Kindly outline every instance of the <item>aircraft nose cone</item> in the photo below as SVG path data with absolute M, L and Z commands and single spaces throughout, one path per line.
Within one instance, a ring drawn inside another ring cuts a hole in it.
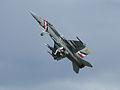
M 38 17 L 34 12 L 30 11 L 30 13 L 38 22 Z
M 30 10 L 30 14 L 35 18 L 33 19 L 37 19 L 36 20 L 39 24 L 43 21 L 42 20 L 41 18 L 37 16 L 37 14 L 31 11 Z
M 30 11 L 30 14 L 35 18 L 37 16 L 34 12 Z

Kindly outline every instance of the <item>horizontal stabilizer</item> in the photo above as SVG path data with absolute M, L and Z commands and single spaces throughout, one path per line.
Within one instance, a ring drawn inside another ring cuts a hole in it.
M 72 63 L 73 67 L 73 70 L 77 73 L 79 73 L 79 66 L 78 66 L 74 63 Z
M 82 62 L 84 66 L 93 67 L 90 63 L 84 60 L 82 60 Z

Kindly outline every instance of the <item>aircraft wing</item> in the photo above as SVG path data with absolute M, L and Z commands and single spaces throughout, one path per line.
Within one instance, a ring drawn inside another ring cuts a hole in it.
M 72 40 L 68 40 L 68 41 L 74 49 L 73 50 L 75 53 L 79 51 L 80 50 L 84 49 L 86 47 L 84 43 L 81 41 Z

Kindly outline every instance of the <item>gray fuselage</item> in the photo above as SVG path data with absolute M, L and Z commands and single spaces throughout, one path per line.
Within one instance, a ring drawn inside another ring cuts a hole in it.
M 71 46 L 69 42 L 67 42 L 67 40 L 60 36 L 60 35 L 55 29 L 53 25 L 48 25 L 47 33 L 48 33 L 55 43 L 59 45 L 59 46 L 64 48 L 68 53 L 67 55 L 66 55 L 68 59 L 69 59 L 73 62 L 77 64 L 79 66 L 81 66 L 79 62 L 80 62 L 81 58 L 75 53 L 72 51 L 73 47 Z

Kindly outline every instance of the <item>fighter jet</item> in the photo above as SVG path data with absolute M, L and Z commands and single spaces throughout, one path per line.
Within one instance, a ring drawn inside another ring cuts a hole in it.
M 66 39 L 56 31 L 55 27 L 49 22 L 36 15 L 35 13 L 31 12 L 30 13 L 39 24 L 43 30 L 43 32 L 39 35 L 44 36 L 45 33 L 47 33 L 51 38 L 54 42 L 54 46 L 53 47 L 48 44 L 44 44 L 51 50 L 47 52 L 55 59 L 53 60 L 57 60 L 58 61 L 66 57 L 71 61 L 73 66 L 73 70 L 77 73 L 79 73 L 79 69 L 81 69 L 85 67 L 85 66 L 90 67 L 92 67 L 92 65 L 88 62 L 83 59 L 83 58 L 89 54 L 90 54 L 90 51 L 86 48 L 86 44 L 85 44 L 77 37 L 76 36 L 77 40 L 68 40 Z

